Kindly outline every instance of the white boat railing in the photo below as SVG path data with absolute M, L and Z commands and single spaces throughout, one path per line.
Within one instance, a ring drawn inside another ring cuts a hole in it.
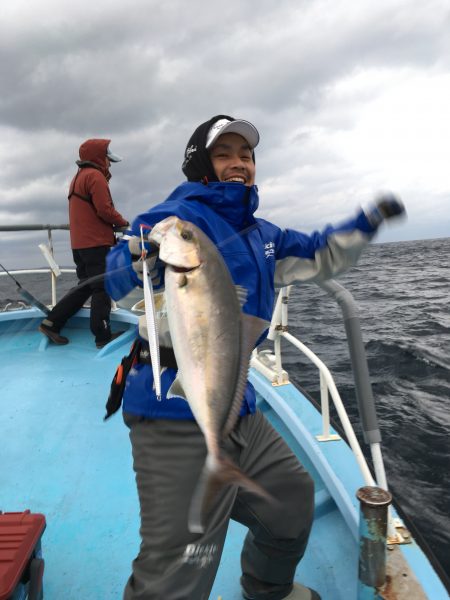
M 4 271 L 0 271 L 0 276 L 8 276 L 8 273 L 12 275 L 23 274 L 33 274 L 46 273 L 50 274 L 51 280 L 51 308 L 57 303 L 57 278 L 63 273 L 68 273 L 72 274 L 76 273 L 76 268 L 60 268 L 54 258 L 52 231 L 59 230 L 69 231 L 71 227 L 67 224 L 56 225 L 48 224 L 25 224 L 23 225 L 18 225 L 0 226 L 0 232 L 47 231 L 48 244 L 41 243 L 38 246 L 49 267 L 44 269 L 25 269 Z M 118 227 L 113 229 L 117 238 L 126 228 L 122 227 Z M 111 307 L 116 308 L 114 301 Z
M 281 338 L 285 339 L 299 350 L 318 368 L 320 377 L 321 408 L 322 418 L 322 434 L 317 436 L 318 441 L 323 442 L 341 439 L 335 434 L 330 433 L 330 423 L 329 400 L 330 394 L 349 444 L 354 454 L 366 485 L 375 485 L 375 482 L 362 451 L 332 376 L 328 368 L 309 348 L 288 332 L 288 303 L 291 286 L 280 289 L 269 330 L 268 337 L 274 344 L 274 360 L 272 357 L 272 369 L 268 362 L 268 356 L 256 350 L 252 354 L 251 366 L 271 380 L 274 386 L 290 383 L 287 374 L 282 366 L 281 347 Z
M 53 270 L 49 267 L 50 268 L 25 269 L 13 270 L 9 270 L 7 274 L 6 272 L 0 272 L 0 277 L 6 276 L 7 278 L 8 274 L 14 275 L 46 274 L 50 275 L 51 283 L 50 281 L 51 289 L 51 306 L 55 306 L 57 299 L 57 282 L 56 280 L 59 275 L 64 273 L 69 274 L 75 274 L 76 270 L 73 268 L 59 268 L 60 272 L 58 276 L 56 276 Z
M 370 447 L 375 475 L 374 479 L 356 436 L 333 378 L 327 366 L 305 345 L 288 332 L 288 303 L 292 286 L 283 287 L 278 295 L 269 330 L 268 339 L 273 342 L 273 354 L 269 349 L 259 352 L 256 348 L 252 355 L 251 366 L 265 376 L 275 386 L 289 384 L 289 375 L 282 367 L 281 339 L 284 338 L 305 355 L 319 369 L 322 424 L 322 433 L 315 438 L 320 442 L 328 442 L 341 439 L 338 435 L 330 433 L 329 397 L 331 397 L 349 445 L 354 455 L 366 486 L 377 486 L 388 492 L 388 488 L 380 442 L 381 438 L 378 428 L 368 374 L 364 348 L 362 342 L 356 308 L 351 294 L 335 281 L 329 281 L 319 285 L 333 296 L 343 308 L 344 318 L 351 355 L 358 354 L 358 359 L 352 361 L 357 395 L 360 405 L 360 411 L 363 421 L 365 438 Z M 402 525 L 399 519 L 394 519 L 389 508 L 388 538 L 390 543 L 403 543 L 403 538 L 399 530 Z
M 56 305 L 56 278 L 62 273 L 74 273 L 76 269 L 60 269 L 54 260 L 52 231 L 57 230 L 70 230 L 69 224 L 54 225 L 48 224 L 24 224 L 18 225 L 0 226 L 0 232 L 13 232 L 36 231 L 47 231 L 48 244 L 39 244 L 39 248 L 49 266 L 49 269 L 17 270 L 8 270 L 11 275 L 19 274 L 42 273 L 50 273 L 51 277 L 51 288 L 52 306 Z M 0 276 L 9 275 L 5 272 L 0 272 Z

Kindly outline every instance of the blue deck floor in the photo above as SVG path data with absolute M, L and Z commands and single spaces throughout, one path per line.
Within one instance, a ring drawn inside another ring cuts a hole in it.
M 45 561 L 44 587 L 46 600 L 119 600 L 139 545 L 138 503 L 132 467 L 128 432 L 119 414 L 104 422 L 105 405 L 111 379 L 121 358 L 128 350 L 131 331 L 114 342 L 114 351 L 98 351 L 87 329 L 68 329 L 63 332 L 70 338 L 70 344 L 64 347 L 50 346 L 37 330 L 38 319 L 26 325 L 27 331 L 14 331 L 11 324 L 1 322 L 0 369 L 1 384 L 0 407 L 1 432 L 0 509 L 5 512 L 29 510 L 45 514 L 47 527 L 42 539 L 43 554 Z M 355 595 L 357 548 L 349 530 L 318 482 L 317 493 L 321 505 L 306 555 L 298 570 L 298 579 L 318 590 L 324 600 L 348 600 Z M 215 600 L 241 600 L 239 585 L 239 554 L 245 531 L 239 524 L 231 523 L 222 561 L 211 596 Z

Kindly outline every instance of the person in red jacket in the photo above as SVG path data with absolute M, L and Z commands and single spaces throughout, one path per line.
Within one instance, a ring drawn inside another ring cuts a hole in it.
M 112 162 L 121 162 L 121 158 L 110 152 L 110 139 L 88 139 L 79 148 L 80 160 L 76 161 L 79 168 L 70 185 L 68 198 L 69 204 L 70 235 L 72 252 L 79 284 L 70 290 L 53 308 L 39 326 L 39 330 L 55 344 L 61 345 L 69 343 L 68 337 L 60 335 L 60 331 L 68 319 L 80 309 L 89 297 L 91 297 L 90 327 L 95 339 L 96 347 L 101 348 L 121 333 L 111 334 L 110 322 L 111 300 L 105 290 L 103 277 L 106 266 L 106 255 L 115 242 L 113 226 L 128 226 L 128 221 L 115 209 L 109 187 L 110 173 L 109 168 Z

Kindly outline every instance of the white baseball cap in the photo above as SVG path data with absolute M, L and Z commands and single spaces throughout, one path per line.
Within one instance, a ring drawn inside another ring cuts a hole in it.
M 211 147 L 220 135 L 227 133 L 235 133 L 241 135 L 248 143 L 251 149 L 253 149 L 259 144 L 259 134 L 257 130 L 250 122 L 243 120 L 235 120 L 231 121 L 227 119 L 220 119 L 213 124 L 207 134 L 206 147 L 207 149 Z

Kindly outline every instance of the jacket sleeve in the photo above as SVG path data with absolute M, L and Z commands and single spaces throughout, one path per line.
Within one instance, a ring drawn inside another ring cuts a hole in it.
M 112 199 L 108 183 L 106 179 L 102 174 L 95 172 L 89 178 L 88 187 L 96 213 L 102 220 L 112 225 L 121 226 L 126 226 L 128 223 L 126 219 L 115 209 Z
M 357 262 L 361 253 L 370 241 L 376 230 L 369 222 L 364 212 L 360 211 L 356 217 L 337 226 L 328 226 L 321 232 L 315 232 L 309 235 L 289 229 L 281 231 L 276 250 L 275 286 L 280 287 L 306 281 L 322 281 L 333 277 L 347 270 Z

